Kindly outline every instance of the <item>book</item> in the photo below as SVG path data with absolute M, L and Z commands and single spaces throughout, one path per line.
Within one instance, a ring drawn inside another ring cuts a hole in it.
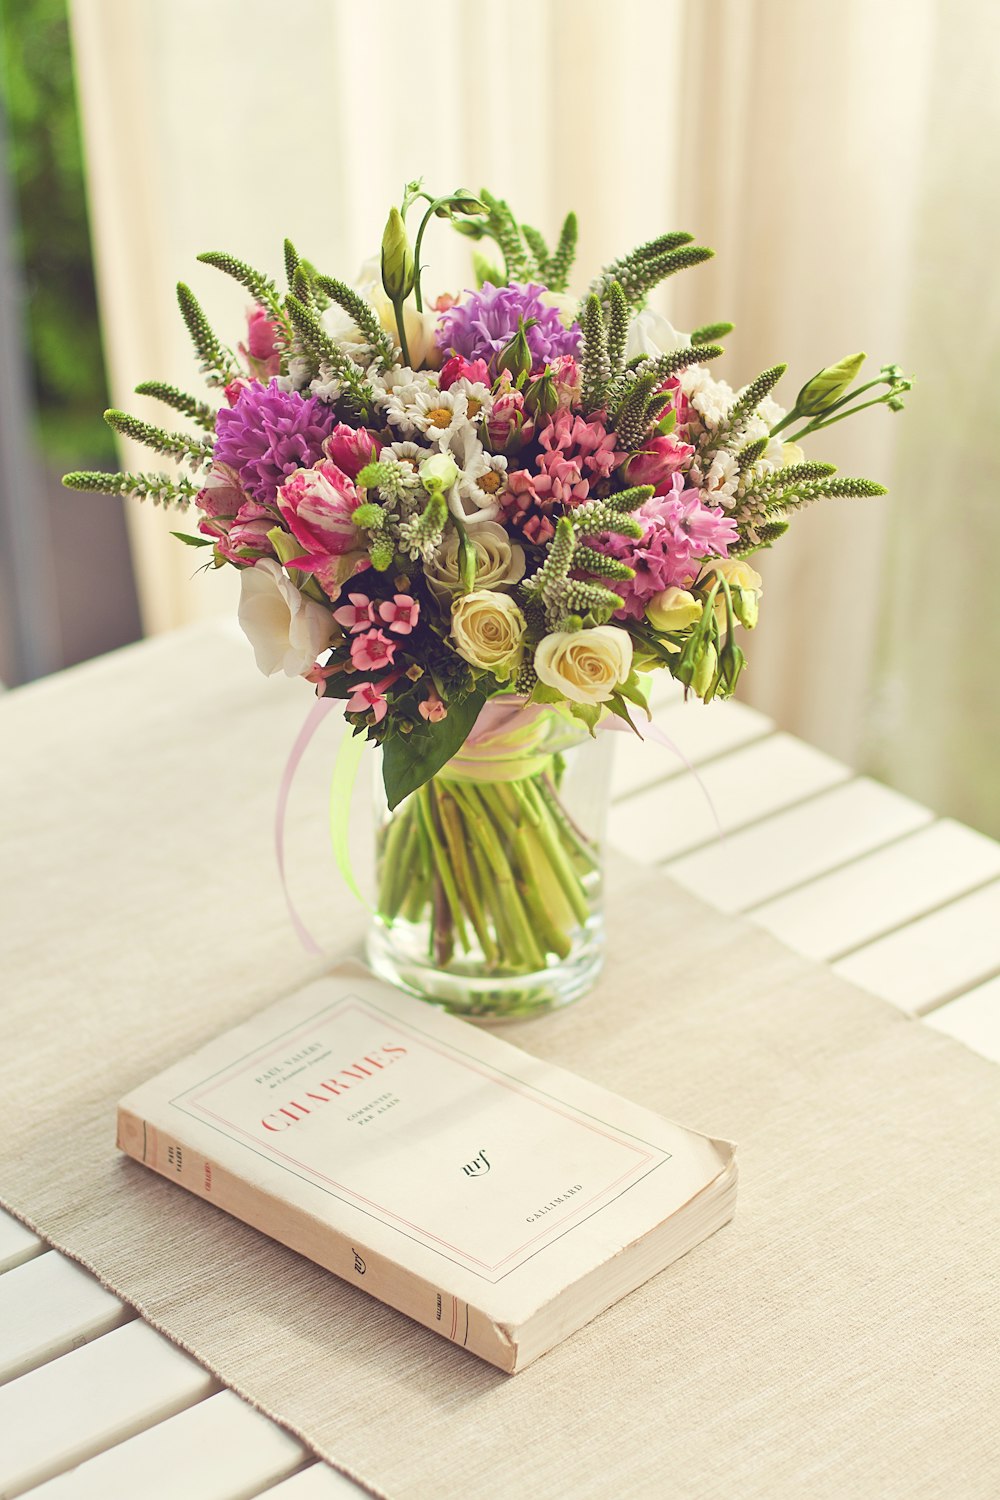
M 720 1228 L 735 1212 L 736 1166 L 732 1145 L 697 1134 L 382 983 L 354 963 L 341 966 L 220 1037 L 122 1099 L 118 1112 L 118 1145 L 126 1154 L 508 1373 L 517 1372 Z

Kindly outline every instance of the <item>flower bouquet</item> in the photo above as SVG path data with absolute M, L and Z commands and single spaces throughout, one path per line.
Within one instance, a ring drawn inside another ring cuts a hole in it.
M 180 308 L 214 399 L 210 404 L 157 381 L 136 388 L 179 412 L 199 432 L 166 430 L 116 410 L 105 415 L 112 428 L 189 467 L 194 473 L 69 474 L 66 485 L 195 507 L 197 534 L 174 533 L 242 574 L 239 617 L 263 673 L 304 677 L 320 696 L 342 699 L 348 725 L 381 748 L 384 806 L 380 815 L 377 914 L 368 952 L 378 970 L 411 990 L 471 1014 L 518 1014 L 575 997 L 591 982 L 601 960 L 600 845 L 609 725 L 638 733 L 651 672 L 665 670 L 703 701 L 733 693 L 744 665 L 738 627 L 754 628 L 763 584 L 750 559 L 782 536 L 796 510 L 824 496 L 876 496 L 883 487 L 804 456 L 802 438 L 880 401 L 897 410 L 909 383 L 894 365 L 856 386 L 863 355 L 843 360 L 807 381 L 787 411 L 772 396 L 785 368 L 775 364 L 738 392 L 709 373 L 731 324 L 679 333 L 646 303 L 658 282 L 711 256 L 685 233 L 665 234 L 605 267 L 578 300 L 566 294 L 578 230 L 568 215 L 554 249 L 488 191 L 434 197 L 415 181 L 388 217 L 380 254 L 355 287 L 319 271 L 285 242 L 287 290 L 228 253 L 199 258 L 236 279 L 253 299 L 244 343 L 222 345 L 188 286 L 178 287 Z M 424 238 L 438 218 L 495 255 L 473 254 L 476 289 L 428 298 L 422 283 Z

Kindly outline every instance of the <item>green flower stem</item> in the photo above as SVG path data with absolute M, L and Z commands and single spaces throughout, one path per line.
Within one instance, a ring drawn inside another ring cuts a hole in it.
M 462 905 L 447 852 L 443 845 L 436 821 L 431 784 L 426 784 L 417 792 L 417 804 L 433 857 L 436 884 L 441 888 L 435 892 L 435 913 L 439 915 L 441 904 L 439 897 L 442 890 L 456 931 L 465 951 L 469 952 L 469 942 L 463 914 Z
M 589 886 L 598 869 L 596 852 L 564 811 L 556 786 L 560 764 L 553 760 L 544 771 L 514 781 L 469 781 L 442 775 L 427 783 L 398 809 L 381 831 L 377 911 L 388 927 L 401 922 L 426 927 L 427 950 L 432 962 L 442 968 L 478 952 L 487 971 L 512 974 L 533 972 L 571 953 L 575 932 L 590 916 Z

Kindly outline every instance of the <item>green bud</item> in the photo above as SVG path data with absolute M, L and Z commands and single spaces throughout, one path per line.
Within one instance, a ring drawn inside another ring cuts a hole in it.
M 696 661 L 690 681 L 690 687 L 697 697 L 704 699 L 710 689 L 715 678 L 719 663 L 718 653 L 713 642 L 706 639 Z
M 558 398 L 552 374 L 548 370 L 528 384 L 524 394 L 525 407 L 531 416 L 540 419 L 553 414 L 558 409 Z
M 861 352 L 843 359 L 837 363 L 822 370 L 803 386 L 796 400 L 795 409 L 801 416 L 818 416 L 827 411 L 847 390 L 856 378 L 866 358 L 865 353 Z
M 267 536 L 273 547 L 278 560 L 284 565 L 288 564 L 292 559 L 303 555 L 303 547 L 297 540 L 279 527 L 275 526 L 268 531 Z
M 383 286 L 390 301 L 395 304 L 404 300 L 413 289 L 415 272 L 413 255 L 403 218 L 398 209 L 394 206 L 390 211 L 382 239 L 381 256 L 381 270 Z
M 382 507 L 371 502 L 358 505 L 353 512 L 351 519 L 356 526 L 367 529 L 380 529 L 385 520 L 385 513 Z
M 379 572 L 386 572 L 391 568 L 394 560 L 394 552 L 392 542 L 386 538 L 379 538 L 372 542 L 369 551 L 371 562 L 374 569 Z
M 498 374 L 508 372 L 515 384 L 530 375 L 532 364 L 532 358 L 526 335 L 527 328 L 533 326 L 536 320 L 519 318 L 519 324 L 517 332 L 500 353 L 496 366 Z
M 434 495 L 450 489 L 457 480 L 459 471 L 451 455 L 446 452 L 439 452 L 431 455 L 421 463 L 418 473 L 426 492 Z

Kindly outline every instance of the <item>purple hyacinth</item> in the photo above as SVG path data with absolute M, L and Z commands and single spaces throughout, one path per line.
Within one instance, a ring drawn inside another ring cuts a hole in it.
M 323 457 L 322 443 L 336 424 L 337 418 L 332 409 L 315 398 L 280 389 L 276 379 L 265 386 L 255 381 L 246 385 L 232 408 L 221 408 L 216 419 L 215 461 L 229 465 L 238 471 L 243 488 L 261 504 L 273 504 L 278 490 L 288 475 L 300 468 L 310 468 Z
M 534 371 L 566 355 L 577 355 L 580 343 L 580 329 L 577 322 L 567 329 L 556 308 L 541 300 L 545 288 L 537 284 L 495 287 L 487 281 L 480 290 L 442 313 L 436 332 L 437 344 L 444 354 L 461 356 L 469 360 L 484 359 L 494 371 L 496 357 L 518 331 L 519 318 L 536 320 L 526 333 Z

